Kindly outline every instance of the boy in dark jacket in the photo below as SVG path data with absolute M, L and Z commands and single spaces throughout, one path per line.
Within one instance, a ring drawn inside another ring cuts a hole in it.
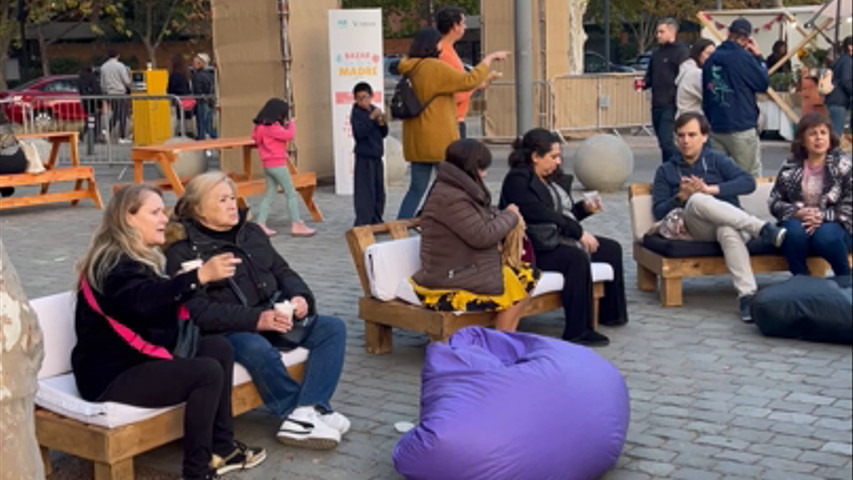
M 388 133 L 388 128 L 381 110 L 372 104 L 373 90 L 367 82 L 360 82 L 352 89 L 355 100 L 350 117 L 352 132 L 355 143 L 354 192 L 355 226 L 382 223 L 385 203 L 384 172 L 383 158 L 384 152 L 384 139 Z
M 711 126 L 713 147 L 725 153 L 736 162 L 738 166 L 754 176 L 761 176 L 760 146 L 757 129 L 757 123 L 759 112 L 756 100 L 756 93 L 765 92 L 769 86 L 768 70 L 752 37 L 752 27 L 749 21 L 741 18 L 734 21 L 730 26 L 728 39 L 719 45 L 703 66 L 703 110 Z
M 737 166 L 732 159 L 721 153 L 713 150 L 706 145 L 710 131 L 710 125 L 701 113 L 689 112 L 680 116 L 675 122 L 676 140 L 679 154 L 659 167 L 656 172 L 653 187 L 653 214 L 657 220 L 663 219 L 674 208 L 684 208 L 684 226 L 694 240 L 719 242 L 738 294 L 741 317 L 744 322 L 751 322 L 750 302 L 758 288 L 752 271 L 746 243 L 750 237 L 758 237 L 780 248 L 787 230 L 752 216 L 739 208 L 738 196 L 752 193 L 756 187 L 754 178 Z

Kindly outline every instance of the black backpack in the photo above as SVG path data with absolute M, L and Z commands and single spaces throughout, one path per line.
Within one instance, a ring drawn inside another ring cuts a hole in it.
M 392 117 L 396 119 L 406 119 L 418 116 L 430 104 L 434 97 L 422 105 L 415 93 L 412 85 L 411 78 L 420 66 L 422 59 L 409 74 L 404 75 L 395 87 L 394 94 L 390 103 L 390 109 Z

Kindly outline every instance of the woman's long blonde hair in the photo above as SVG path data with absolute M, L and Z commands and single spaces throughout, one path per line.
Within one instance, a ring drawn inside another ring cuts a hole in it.
M 236 186 L 233 180 L 221 171 L 213 170 L 196 176 L 186 185 L 184 193 L 177 203 L 174 209 L 173 220 L 180 219 L 193 219 L 199 221 L 203 220 L 201 215 L 204 199 L 207 194 L 220 183 L 225 182 L 231 187 L 232 191 L 236 193 Z
M 159 248 L 152 248 L 145 245 L 139 232 L 127 222 L 127 215 L 137 213 L 141 207 L 145 197 L 149 192 L 162 197 L 160 189 L 145 185 L 131 185 L 118 190 L 107 205 L 101 224 L 92 237 L 87 252 L 76 265 L 78 279 L 86 278 L 94 290 L 103 292 L 104 282 L 123 254 L 149 267 L 159 275 L 163 275 L 165 264 L 165 258 Z

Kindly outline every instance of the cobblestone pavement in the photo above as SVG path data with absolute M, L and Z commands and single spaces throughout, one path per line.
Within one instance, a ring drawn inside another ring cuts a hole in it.
M 606 212 L 585 222 L 590 231 L 619 240 L 624 248 L 630 323 L 622 328 L 602 328 L 612 341 L 610 346 L 596 350 L 623 371 L 629 385 L 632 411 L 628 442 L 615 469 L 606 475 L 607 479 L 689 478 L 850 479 L 853 475 L 851 435 L 851 348 L 765 338 L 737 318 L 734 291 L 727 277 L 686 280 L 684 287 L 684 308 L 661 309 L 657 295 L 636 290 L 635 265 L 630 257 L 630 233 L 626 191 L 604 195 Z M 247 479 L 397 479 L 390 455 L 399 436 L 392 427 L 397 420 L 414 420 L 418 414 L 420 367 L 428 337 L 395 331 L 393 355 L 371 356 L 363 350 L 363 327 L 356 314 L 357 299 L 362 293 L 342 234 L 352 223 L 351 198 L 334 196 L 332 187 L 319 188 L 318 202 L 327 218 L 313 239 L 294 239 L 284 234 L 273 238 L 274 245 L 305 278 L 318 297 L 321 312 L 342 317 L 348 325 L 346 366 L 333 405 L 352 419 L 354 428 L 335 451 L 318 453 L 281 446 L 272 438 L 278 421 L 261 409 L 235 419 L 237 438 L 266 447 L 271 456 L 260 468 L 231 477 Z M 71 288 L 73 263 L 84 250 L 101 214 L 85 201 L 79 207 L 53 206 L 6 211 L 0 218 L 2 238 L 31 298 Z M 181 447 L 177 442 L 142 456 L 137 462 L 139 479 L 173 478 L 180 469 Z M 629 140 L 638 158 L 633 180 L 649 182 L 658 161 L 652 138 L 632 136 Z M 523 320 L 520 329 L 556 337 L 562 329 L 560 311 Z M 57 479 L 90 478 L 90 466 L 85 462 L 55 454 Z M 495 165 L 487 180 L 495 193 L 505 170 L 506 146 L 495 146 Z M 769 143 L 764 146 L 766 173 L 774 174 L 784 155 L 785 145 Z M 119 169 L 98 168 L 98 181 L 106 201 Z M 406 186 L 390 187 L 387 217 L 392 219 Z M 284 205 L 277 204 L 270 224 L 284 231 Z M 761 287 L 783 280 L 788 274 L 759 275 Z

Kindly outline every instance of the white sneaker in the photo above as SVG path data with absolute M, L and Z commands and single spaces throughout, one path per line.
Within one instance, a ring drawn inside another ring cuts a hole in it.
M 281 425 L 276 435 L 277 440 L 281 443 L 292 446 L 321 450 L 333 449 L 340 443 L 341 435 L 339 431 L 323 422 L 319 414 L 313 406 L 303 406 L 294 410 Z
M 329 426 L 340 432 L 341 436 L 345 435 L 350 430 L 351 424 L 350 420 L 340 413 L 334 411 L 330 413 L 320 415 L 320 419 Z

